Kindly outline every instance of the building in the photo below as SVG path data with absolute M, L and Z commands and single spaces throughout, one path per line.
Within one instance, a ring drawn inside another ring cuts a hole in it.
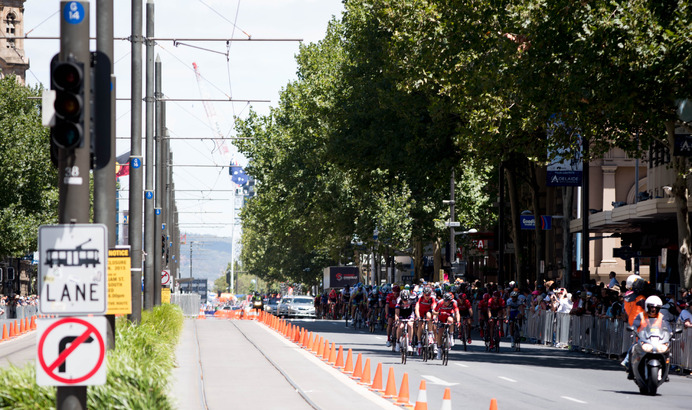
M 15 74 L 20 83 L 25 84 L 25 74 L 29 67 L 29 62 L 24 53 L 24 4 L 25 0 L 0 0 L 0 43 L 0 77 Z

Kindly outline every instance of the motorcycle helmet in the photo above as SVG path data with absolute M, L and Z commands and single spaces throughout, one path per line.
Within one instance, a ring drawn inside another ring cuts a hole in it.
M 448 302 L 453 300 L 454 298 L 453 294 L 450 292 L 448 292 L 444 294 L 444 300 Z
M 410 297 L 410 293 L 409 290 L 404 289 L 401 293 L 400 296 L 401 301 L 408 301 Z
M 634 288 L 634 284 L 639 281 L 643 281 L 643 279 L 638 275 L 634 275 L 634 274 L 627 277 L 626 282 L 626 288 L 627 290 L 631 290 Z
M 658 314 L 662 306 L 662 300 L 657 296 L 653 295 L 648 297 L 645 301 L 645 306 L 648 313 L 653 313 Z

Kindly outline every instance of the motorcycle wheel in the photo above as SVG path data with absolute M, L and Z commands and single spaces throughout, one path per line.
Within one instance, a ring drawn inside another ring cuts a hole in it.
M 648 395 L 655 396 L 657 392 L 658 384 L 658 376 L 660 371 L 660 367 L 656 366 L 649 367 L 649 377 L 647 381 L 647 385 Z

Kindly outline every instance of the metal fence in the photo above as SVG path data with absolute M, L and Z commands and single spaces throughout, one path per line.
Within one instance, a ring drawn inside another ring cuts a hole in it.
M 5 312 L 0 318 L 0 333 L 2 332 L 2 328 L 3 324 L 9 327 L 11 323 L 17 320 L 22 320 L 26 318 L 30 318 L 35 315 L 38 315 L 38 306 L 27 305 L 29 306 L 16 306 L 16 314 L 14 318 L 10 318 L 10 310 L 9 306 L 4 306 L 3 308 Z M 3 336 L 0 334 L 0 338 Z
M 530 312 L 522 327 L 522 336 L 540 343 L 557 347 L 574 349 L 611 356 L 618 356 L 627 352 L 632 342 L 631 335 L 626 329 L 627 323 L 619 319 L 599 318 L 587 315 L 577 316 L 549 311 L 541 311 L 539 312 Z M 671 344 L 671 364 L 687 370 L 692 370 L 692 329 L 685 329 L 682 334 L 676 336 L 676 340 Z
M 171 303 L 180 306 L 183 312 L 184 316 L 191 316 L 198 317 L 200 310 L 201 296 L 196 293 L 185 294 L 175 293 L 171 295 Z

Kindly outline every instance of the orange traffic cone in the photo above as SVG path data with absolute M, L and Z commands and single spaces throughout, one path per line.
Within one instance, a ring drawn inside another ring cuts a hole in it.
M 353 350 L 349 349 L 347 355 L 347 357 L 345 365 L 343 371 L 346 374 L 352 374 L 353 372 L 352 352 L 352 351 Z
M 19 324 L 20 328 L 19 334 L 24 334 L 26 332 L 25 323 L 24 319 L 20 319 L 19 321 L 20 325 Z
M 409 394 L 409 388 L 408 373 L 405 372 L 403 375 L 402 381 L 398 396 L 396 402 L 397 404 L 406 406 L 410 405 L 409 400 L 410 399 Z
M 318 343 L 317 350 L 316 354 L 318 358 L 324 355 L 324 341 L 321 335 Z
M 318 335 L 316 333 L 315 338 L 313 345 L 312 351 L 315 355 L 319 356 L 319 348 L 322 344 L 322 338 L 320 335 L 318 339 Z
M 313 340 L 313 336 L 312 332 L 310 332 L 307 337 L 307 343 L 305 347 L 306 349 L 311 351 L 312 350 Z
M 367 358 L 364 365 L 361 378 L 358 384 L 367 385 L 371 384 L 371 375 L 370 360 L 371 359 Z
M 357 358 L 353 373 L 351 377 L 353 379 L 357 380 L 361 378 L 362 376 L 362 356 L 359 352 Z
M 395 382 L 394 369 L 391 367 L 389 367 L 387 382 L 383 397 L 389 399 L 396 397 L 396 389 Z
M 37 327 L 36 322 L 36 316 L 34 315 L 31 320 L 30 327 L 31 330 L 36 330 Z
M 490 403 L 490 407 L 489 410 L 497 410 L 497 400 L 494 398 L 492 398 Z
M 417 400 L 415 403 L 414 410 L 428 410 L 427 401 L 426 384 L 425 380 L 421 380 Z
M 443 402 L 441 408 L 441 410 L 452 410 L 451 395 L 451 389 L 446 387 L 444 393 L 443 398 Z
M 15 323 L 13 322 L 10 323 L 9 337 L 12 338 L 16 336 L 15 331 Z
M 334 366 L 335 367 L 340 369 L 344 367 L 343 356 L 343 347 L 341 346 L 339 346 L 339 348 L 337 356 L 335 361 Z
M 329 351 L 330 353 L 329 346 L 330 346 L 329 341 L 325 339 L 325 340 L 322 357 L 320 358 L 324 361 L 327 361 L 329 357 Z
M 330 352 L 328 362 L 330 365 L 334 365 L 336 361 L 336 350 L 335 343 L 332 343 Z
M 9 337 L 8 330 L 6 324 L 3 324 L 2 339 L 0 339 L 1 340 L 3 341 L 8 339 Z
M 382 375 L 382 365 L 383 364 L 379 363 L 377 365 L 375 374 L 372 385 L 371 384 L 370 390 L 375 391 L 380 393 L 383 392 Z
M 24 318 L 24 331 L 25 333 L 29 331 L 29 318 Z

